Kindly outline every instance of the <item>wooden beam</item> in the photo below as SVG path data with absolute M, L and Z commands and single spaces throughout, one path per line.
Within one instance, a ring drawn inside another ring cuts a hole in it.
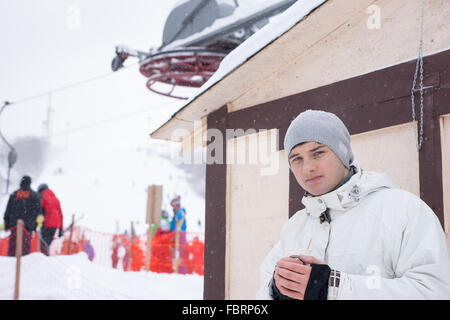
M 227 174 L 226 161 L 226 142 L 224 138 L 223 144 L 223 160 L 222 164 L 213 163 L 206 165 L 206 186 L 205 197 L 206 201 L 205 216 L 205 254 L 204 267 L 205 271 L 204 276 L 204 300 L 221 300 L 225 299 L 225 282 L 226 236 L 226 178 Z M 220 109 L 210 114 L 207 121 L 208 129 L 216 129 L 220 131 L 224 137 L 227 122 L 227 108 L 225 106 Z M 207 158 L 212 155 L 210 130 L 208 131 L 208 135 Z

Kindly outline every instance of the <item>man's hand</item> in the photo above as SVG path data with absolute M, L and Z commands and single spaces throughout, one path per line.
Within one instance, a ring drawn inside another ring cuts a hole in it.
M 283 258 L 277 262 L 274 275 L 275 284 L 280 292 L 282 294 L 298 300 L 303 300 L 311 272 L 310 264 L 324 264 L 326 263 L 311 256 L 307 256 L 299 255 L 300 261 L 298 259 L 289 257 Z

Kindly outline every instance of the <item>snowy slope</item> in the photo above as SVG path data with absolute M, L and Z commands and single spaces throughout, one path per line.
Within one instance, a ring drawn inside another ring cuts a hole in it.
M 18 102 L 28 97 L 36 97 L 7 107 L 1 116 L 0 125 L 3 134 L 18 151 L 18 160 L 11 173 L 10 193 L 17 189 L 22 175 L 29 174 L 33 177 L 32 187 L 36 189 L 40 183 L 46 182 L 60 199 L 64 215 L 64 225 L 68 226 L 73 215 L 85 217 L 78 223 L 93 230 L 114 233 L 118 223 L 120 232 L 130 229 L 130 224 L 133 220 L 139 234 L 144 233 L 147 196 L 146 189 L 151 184 L 163 184 L 163 208 L 170 211 L 170 198 L 179 193 L 188 214 L 188 231 L 200 231 L 204 225 L 204 195 L 196 192 L 196 186 L 203 183 L 200 175 L 197 179 L 173 164 L 169 156 L 172 145 L 159 141 L 151 141 L 149 134 L 170 117 L 182 102 L 154 94 L 145 87 L 145 78 L 139 73 L 137 65 L 80 85 L 71 85 L 111 72 L 110 65 L 115 45 L 124 42 L 139 48 L 155 45 L 160 42 L 164 21 L 176 0 L 155 3 L 141 1 L 134 6 L 104 1 L 80 5 L 83 22 L 80 29 L 65 28 L 64 21 L 67 3 L 60 3 L 51 7 L 35 5 L 31 7 L 22 1 L 6 6 L 2 12 L 8 12 L 0 22 L 4 27 L 27 13 L 27 20 L 9 33 L 2 34 L 3 44 L 10 49 L 0 64 L 2 71 L 0 75 L 0 101 Z M 8 197 L 5 193 L 8 147 L 0 140 L 0 225 Z M 68 89 L 54 91 L 50 96 L 36 94 L 63 87 Z M 35 48 L 34 53 L 28 50 L 29 46 Z
M 46 181 L 50 187 L 54 187 L 56 193 L 62 203 L 65 214 L 65 224 L 70 223 L 72 213 L 77 217 L 84 215 L 79 224 L 95 230 L 111 233 L 115 232 L 115 222 L 118 221 L 121 230 L 129 229 L 131 221 L 134 221 L 138 234 L 145 234 L 145 215 L 147 203 L 147 187 L 152 184 L 163 185 L 163 208 L 171 212 L 169 204 L 171 198 L 177 193 L 182 195 L 182 205 L 186 207 L 188 214 L 189 231 L 201 232 L 203 227 L 199 227 L 197 221 L 200 220 L 203 226 L 204 216 L 204 199 L 193 191 L 185 172 L 173 165 L 170 159 L 160 156 L 144 144 L 140 146 L 135 144 L 128 146 L 106 146 L 101 143 L 95 144 L 76 143 L 72 145 L 56 159 L 49 161 L 39 180 Z M 159 151 L 164 154 L 169 152 L 166 147 Z M 85 157 L 89 153 L 93 157 Z
M 33 181 L 32 186 L 35 190 L 40 183 L 46 182 L 60 200 L 64 214 L 64 226 L 69 225 L 72 215 L 85 217 L 78 223 L 94 230 L 110 233 L 116 232 L 116 225 L 119 224 L 119 231 L 129 230 L 131 221 L 135 224 L 138 234 L 142 234 L 146 231 L 145 219 L 147 200 L 147 186 L 154 184 L 163 185 L 163 209 L 171 211 L 169 204 L 172 197 L 177 194 L 181 195 L 182 204 L 187 210 L 188 231 L 199 232 L 204 230 L 204 195 L 196 191 L 196 186 L 204 183 L 202 176 L 190 177 L 189 173 L 174 164 L 171 158 L 172 150 L 180 148 L 179 144 L 151 140 L 149 136 L 150 128 L 164 120 L 166 112 L 170 112 L 176 104 L 171 104 L 155 110 L 155 103 L 148 103 L 146 108 L 142 108 L 142 102 L 114 107 L 111 101 L 125 96 L 128 92 L 121 92 L 117 95 L 98 88 L 95 83 L 87 87 L 73 89 L 69 92 L 55 95 L 52 102 L 52 122 L 50 138 L 46 138 L 42 133 L 42 123 L 46 117 L 46 113 L 32 105 L 18 105 L 16 109 L 6 109 L 1 122 L 6 125 L 4 130 L 19 152 L 19 159 L 12 171 L 12 181 L 9 192 L 18 188 L 20 177 L 24 174 L 31 174 Z M 117 77 L 102 80 L 102 84 L 107 83 L 113 88 L 133 76 L 130 70 Z M 15 141 L 24 136 L 33 137 L 32 143 L 26 144 L 19 148 Z M 36 163 L 36 139 L 42 146 L 42 163 Z M 6 206 L 7 195 L 0 193 L 0 217 L 2 217 Z M 87 101 L 84 97 L 95 93 L 102 94 L 97 104 Z M 71 125 L 68 130 L 64 127 L 68 120 Z M 26 128 L 16 126 L 19 120 Z M 3 162 L 2 171 L 6 168 Z M 6 156 L 6 148 L 2 149 Z M 2 182 L 1 190 L 5 190 Z
M 30 299 L 80 299 L 84 300 L 97 299 L 153 299 L 165 300 L 190 299 L 195 300 L 203 298 L 203 277 L 198 275 L 159 274 L 150 272 L 125 272 L 100 266 L 89 261 L 85 253 L 68 256 L 47 257 L 39 253 L 33 253 L 21 258 L 21 274 L 19 294 L 19 298 L 23 300 Z M 0 300 L 13 299 L 16 261 L 13 257 L 0 257 Z
M 17 189 L 22 174 L 30 174 L 33 179 L 32 188 L 36 189 L 40 183 L 46 182 L 60 199 L 64 215 L 64 227 L 69 226 L 72 215 L 84 217 L 77 224 L 97 231 L 111 233 L 128 231 L 133 220 L 138 236 L 146 231 L 145 217 L 147 201 L 146 188 L 153 183 L 163 185 L 163 209 L 170 210 L 169 199 L 176 194 L 181 194 L 182 205 L 187 209 L 188 231 L 204 231 L 204 195 L 199 187 L 205 182 L 200 175 L 193 175 L 172 163 L 170 156 L 171 150 L 180 146 L 159 141 L 152 141 L 148 136 L 153 129 L 165 122 L 181 103 L 152 93 L 145 87 L 145 80 L 135 66 L 104 77 L 97 77 L 109 73 L 115 45 L 125 42 L 132 47 L 143 48 L 160 43 L 164 21 L 175 1 L 171 0 L 155 3 L 142 0 L 132 6 L 117 2 L 101 1 L 76 5 L 81 11 L 81 27 L 73 29 L 66 27 L 65 22 L 71 19 L 70 7 L 64 2 L 45 7 L 28 0 L 0 5 L 4 14 L 0 23 L 3 27 L 17 25 L 14 29 L 2 34 L 2 42 L 9 50 L 3 54 L 0 77 L 1 101 L 21 102 L 7 107 L 1 116 L 0 125 L 2 132 L 19 152 L 18 162 L 13 167 L 9 192 Z M 84 254 L 70 256 L 46 257 L 37 253 L 22 257 L 21 297 L 28 299 L 116 299 L 202 299 L 202 277 L 147 273 L 122 272 L 89 262 Z M 15 263 L 14 258 L 0 257 L 0 299 L 12 298 Z M 5 193 L 6 161 L 8 150 L 2 141 L 0 147 L 0 225 L 8 198 Z M 48 96 L 37 94 L 65 87 Z M 98 79 L 80 85 L 70 86 L 93 78 Z M 16 25 L 17 20 L 24 22 Z

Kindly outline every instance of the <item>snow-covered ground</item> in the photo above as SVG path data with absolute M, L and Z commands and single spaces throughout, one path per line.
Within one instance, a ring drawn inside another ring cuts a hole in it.
M 50 139 L 40 136 L 27 136 L 22 143 L 19 138 L 13 141 L 19 155 L 18 161 L 11 172 L 12 182 L 8 192 L 17 190 L 22 175 L 29 174 L 33 180 L 32 187 L 35 191 L 40 183 L 47 183 L 60 200 L 64 216 L 64 227 L 69 226 L 72 214 L 77 219 L 84 216 L 78 223 L 94 230 L 110 233 L 129 231 L 132 220 L 138 234 L 145 234 L 147 227 L 145 223 L 148 186 L 154 184 L 163 186 L 163 208 L 171 213 L 170 200 L 176 194 L 181 195 L 182 204 L 187 210 L 188 231 L 199 232 L 204 231 L 204 165 L 176 166 L 171 159 L 171 150 L 180 148 L 179 144 L 150 140 L 149 135 L 149 121 L 145 115 L 152 113 L 150 106 L 148 111 L 113 121 L 60 135 L 56 134 Z M 63 104 L 57 104 L 62 107 L 54 109 L 54 125 L 64 122 L 64 116 L 71 117 L 70 111 Z M 2 217 L 8 200 L 8 195 L 0 193 L 0 217 Z M 18 120 L 11 112 L 9 122 L 1 122 L 9 125 Z M 1 144 L 0 153 L 6 156 L 7 148 Z M 6 162 L 0 160 L 2 172 L 6 166 Z M 95 119 L 87 119 L 86 123 L 96 123 Z M 35 118 L 43 115 L 36 111 Z M 107 113 L 108 104 L 102 107 Z M 7 112 L 2 120 L 7 120 Z M 4 192 L 4 182 L 0 187 Z M 31 118 L 25 115 L 26 122 Z M 56 121 L 60 115 L 62 120 Z
M 203 276 L 197 275 L 185 275 L 144 272 L 129 272 L 103 267 L 89 261 L 85 253 L 80 253 L 68 256 L 64 255 L 47 257 L 40 253 L 33 253 L 21 258 L 21 272 L 19 294 L 19 298 L 23 300 L 30 299 L 34 300 L 69 299 L 81 300 L 104 299 L 118 299 L 123 300 L 127 299 L 172 300 L 198 300 L 203 298 Z M 0 257 L 0 300 L 13 299 L 16 267 L 16 259 L 12 257 Z
M 170 198 L 179 193 L 183 204 L 187 211 L 188 232 L 204 232 L 205 198 L 204 165 L 176 165 L 171 157 L 173 148 L 179 148 L 179 144 L 150 140 L 149 134 L 159 127 L 176 112 L 229 73 L 268 43 L 276 38 L 324 0 L 300 1 L 277 19 L 285 22 L 267 26 L 226 57 L 217 73 L 200 89 L 191 91 L 187 103 L 153 95 L 147 89 L 137 69 L 131 67 L 112 75 L 62 90 L 55 90 L 108 72 L 115 45 L 125 42 L 136 48 L 156 43 L 147 37 L 161 37 L 163 22 L 171 7 L 164 0 L 156 6 L 144 1 L 134 6 L 139 12 L 133 12 L 126 6 L 104 2 L 75 6 L 82 14 L 82 25 L 77 28 L 64 27 L 63 20 L 72 18 L 71 8 L 61 1 L 56 9 L 20 1 L 9 4 L 0 26 L 17 25 L 1 39 L 6 49 L 0 65 L 3 72 L 0 76 L 1 101 L 17 102 L 3 111 L 0 125 L 3 133 L 18 152 L 18 160 L 11 171 L 11 184 L 6 192 L 7 163 L 8 147 L 0 143 L 0 220 L 4 212 L 9 194 L 18 187 L 20 179 L 26 173 L 33 177 L 33 190 L 41 183 L 47 183 L 60 199 L 64 215 L 64 227 L 69 226 L 72 215 L 83 218 L 78 224 L 99 232 L 114 233 L 129 230 L 132 221 L 138 235 L 144 234 L 148 227 L 145 222 L 148 186 L 154 184 L 163 185 L 163 209 L 170 211 Z M 23 257 L 20 293 L 21 299 L 202 299 L 203 276 L 158 274 L 147 272 L 125 272 L 90 263 L 85 254 L 47 257 L 36 253 Z M 10 299 L 13 295 L 15 267 L 15 258 L 0 257 L 0 299 Z M 50 90 L 52 95 L 35 95 Z M 146 14 L 139 21 L 137 13 Z M 147 23 L 157 22 L 158 28 Z M 144 10 L 145 6 L 151 6 L 153 10 Z
M 65 228 L 70 224 L 72 215 L 83 218 L 78 223 L 93 230 L 111 233 L 129 231 L 133 221 L 137 234 L 143 234 L 146 230 L 147 187 L 153 184 L 163 185 L 163 208 L 171 212 L 170 199 L 178 193 L 187 211 L 188 231 L 199 232 L 204 229 L 204 181 L 202 173 L 191 175 L 188 168 L 174 165 L 169 153 L 174 143 L 150 140 L 149 134 L 167 120 L 180 107 L 180 101 L 154 94 L 145 87 L 145 79 L 139 72 L 136 65 L 99 79 L 41 96 L 36 94 L 67 86 L 111 72 L 110 65 L 115 45 L 125 42 L 133 47 L 142 48 L 156 45 L 160 42 L 165 20 L 176 0 L 171 0 L 155 3 L 142 0 L 131 6 L 103 1 L 92 3 L 77 3 L 74 7 L 80 9 L 82 24 L 79 29 L 66 28 L 64 24 L 65 12 L 72 8 L 66 3 L 59 3 L 51 9 L 28 0 L 21 0 L 9 5 L 0 4 L 3 14 L 0 25 L 7 25 L 19 19 L 24 22 L 8 34 L 2 34 L 2 42 L 9 50 L 0 63 L 0 106 L 7 100 L 13 103 L 1 113 L 0 126 L 2 133 L 17 151 L 18 158 L 10 173 L 11 182 L 6 193 L 7 162 L 9 147 L 0 139 L 0 221 L 1 225 L 9 194 L 19 187 L 20 178 L 27 173 L 33 178 L 32 188 L 36 190 L 40 183 L 47 183 L 61 201 Z M 36 98 L 19 102 L 32 95 Z M 30 53 L 29 47 L 36 48 L 36 52 Z M 100 15 L 102 22 L 97 22 Z

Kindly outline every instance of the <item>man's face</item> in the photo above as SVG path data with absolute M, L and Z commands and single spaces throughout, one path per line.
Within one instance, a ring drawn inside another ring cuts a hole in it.
M 344 166 L 340 160 L 330 148 L 323 144 L 315 142 L 306 142 L 293 148 L 289 155 L 289 162 L 292 170 L 297 181 L 304 190 L 315 196 L 321 195 L 329 192 L 349 173 L 348 169 Z

